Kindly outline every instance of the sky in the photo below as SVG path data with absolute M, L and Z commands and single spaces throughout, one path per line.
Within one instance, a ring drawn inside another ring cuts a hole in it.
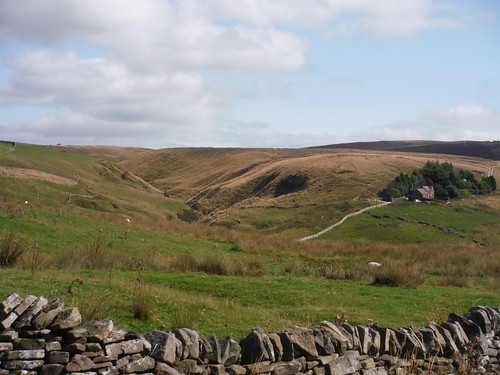
M 0 0 L 0 139 L 39 144 L 107 145 L 155 148 L 180 147 L 243 147 L 292 148 L 351 142 L 389 140 L 500 140 L 500 0 Z

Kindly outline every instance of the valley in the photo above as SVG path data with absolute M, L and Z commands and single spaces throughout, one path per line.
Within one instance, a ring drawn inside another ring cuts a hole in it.
M 500 180 L 496 161 L 471 156 L 347 149 L 239 149 L 187 148 L 154 150 L 105 147 L 16 145 L 14 151 L 0 143 L 0 234 L 15 233 L 26 248 L 16 263 L 0 269 L 0 293 L 39 293 L 51 298 L 63 297 L 86 313 L 88 318 L 110 317 L 122 326 L 141 331 L 160 327 L 190 326 L 208 334 L 243 336 L 254 325 L 277 330 L 289 325 L 312 325 L 345 313 L 351 323 L 365 324 L 371 318 L 385 325 L 425 324 L 429 319 L 440 320 L 449 311 L 463 312 L 475 304 L 499 306 L 500 260 L 497 255 L 500 242 L 500 196 L 498 192 L 437 204 L 412 203 L 402 200 L 349 217 L 343 224 L 312 240 L 300 242 L 296 240 L 321 231 L 350 214 L 376 204 L 377 193 L 401 172 L 408 173 L 430 161 L 449 162 L 482 178 L 492 172 Z M 137 318 L 132 307 L 139 296 L 146 296 L 145 314 Z M 384 272 L 396 282 L 397 287 L 375 284 L 377 272 Z M 113 313 L 100 302 L 103 298 L 112 302 Z M 373 261 L 383 264 L 377 271 L 366 265 Z M 63 184 L 59 182 L 76 180 L 77 184 Z

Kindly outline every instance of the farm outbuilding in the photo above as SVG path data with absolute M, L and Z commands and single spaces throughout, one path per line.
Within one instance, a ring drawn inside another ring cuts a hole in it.
M 434 198 L 434 187 L 432 186 L 423 186 L 421 187 L 413 187 L 410 189 L 409 196 L 409 200 L 413 201 L 418 200 L 422 201 L 427 200 L 433 200 Z

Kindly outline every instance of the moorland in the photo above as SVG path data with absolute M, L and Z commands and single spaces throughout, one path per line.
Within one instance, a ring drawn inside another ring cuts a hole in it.
M 499 181 L 500 171 L 495 160 L 473 156 L 341 148 L 263 149 L 182 148 L 155 150 L 122 147 L 9 145 L 0 143 L 0 254 L 15 243 L 20 257 L 2 264 L 0 256 L 0 296 L 14 292 L 64 298 L 69 306 L 77 305 L 86 319 L 111 318 L 122 327 L 144 332 L 156 328 L 191 327 L 205 334 L 230 335 L 241 339 L 253 326 L 278 330 L 290 325 L 316 325 L 319 321 L 346 318 L 352 323 L 366 324 L 370 318 L 383 326 L 425 325 L 429 320 L 441 321 L 452 311 L 462 314 L 473 305 L 500 306 L 500 192 L 432 204 L 416 203 L 400 199 L 389 205 L 364 212 L 314 240 L 300 241 L 296 239 L 321 231 L 351 213 L 377 203 L 377 194 L 400 173 L 409 173 L 430 161 L 448 162 L 481 178 L 492 173 Z M 368 262 L 378 262 L 383 266 L 373 269 Z

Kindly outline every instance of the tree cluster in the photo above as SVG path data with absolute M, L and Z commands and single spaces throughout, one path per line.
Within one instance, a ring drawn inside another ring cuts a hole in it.
M 383 200 L 389 201 L 395 198 L 403 196 L 408 196 L 412 187 L 420 187 L 425 185 L 434 187 L 435 197 L 439 199 L 448 199 L 464 197 L 473 194 L 487 194 L 496 190 L 496 179 L 492 176 L 484 177 L 479 180 L 469 171 L 461 169 L 455 169 L 451 163 L 447 162 L 442 163 L 429 161 L 422 168 L 416 169 L 409 175 L 401 173 L 392 181 L 388 184 L 386 188 L 379 193 Z

